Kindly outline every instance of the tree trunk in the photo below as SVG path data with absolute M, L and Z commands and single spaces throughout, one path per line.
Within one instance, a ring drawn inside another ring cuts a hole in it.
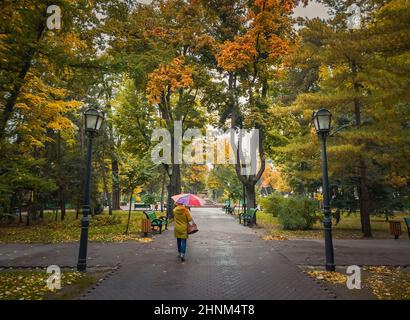
M 19 209 L 19 224 L 23 223 L 22 214 L 22 208 L 20 204 Z
M 60 203 L 61 217 L 61 221 L 63 221 L 65 220 L 66 210 L 66 205 L 64 193 L 64 186 L 62 185 L 60 185 L 59 190 Z
M 103 186 L 105 195 L 105 199 L 107 199 L 109 211 L 109 215 L 112 215 L 113 212 L 111 202 L 111 196 L 108 190 L 107 180 L 105 174 L 104 169 L 102 173 L 103 181 Z
M 45 206 L 41 205 L 40 210 L 39 219 L 42 220 L 44 219 L 44 207 Z
M 109 215 L 112 215 L 113 211 L 112 213 L 111 195 L 109 192 L 108 188 L 106 167 L 105 164 L 105 147 L 104 145 L 103 152 L 101 162 L 101 166 L 103 183 L 103 187 L 105 195 L 105 199 L 107 200 L 109 209 Z
M 166 179 L 167 176 L 165 172 L 163 175 L 163 178 L 161 190 L 161 195 L 160 202 L 161 212 L 165 211 L 162 209 L 164 209 L 163 207 L 165 191 Z
M 361 155 L 359 158 L 359 201 L 360 205 L 361 227 L 363 233 L 365 237 L 372 237 L 371 225 L 370 221 L 369 202 L 369 196 L 367 176 L 367 171 L 366 164 L 364 159 Z M 354 99 L 354 101 L 356 128 L 359 129 L 361 128 L 361 101 L 357 97 L 360 92 L 360 84 L 357 80 L 357 76 L 358 68 L 356 61 L 353 60 L 352 63 L 353 83 L 354 89 L 356 96 Z
M 181 174 L 180 165 L 175 165 L 174 163 L 173 167 L 173 171 L 171 177 L 171 196 L 176 195 L 181 193 Z
M 254 183 L 250 183 L 246 184 L 246 194 L 247 210 L 251 209 L 256 208 L 256 184 Z M 253 223 L 256 225 L 257 221 L 256 220 L 256 214 L 255 214 Z
M 388 222 L 389 222 L 389 215 L 387 211 L 385 211 L 385 221 Z
M 58 132 L 57 137 L 57 153 L 56 151 L 57 158 L 57 177 L 58 189 L 59 201 L 61 213 L 61 221 L 64 221 L 66 212 L 65 205 L 66 207 L 65 198 L 65 190 L 64 183 L 62 178 L 61 157 L 61 134 L 62 133 Z
M 130 196 L 129 203 L 130 201 L 129 206 L 128 218 L 125 234 L 127 234 L 128 236 L 129 230 L 130 221 L 132 206 L 132 191 Z
M 360 208 L 362 227 L 362 231 L 365 237 L 372 237 L 372 233 L 370 220 L 369 203 L 369 195 L 367 178 L 367 174 L 366 165 L 363 159 L 361 157 L 360 162 Z
M 242 169 L 249 169 L 242 163 L 242 139 L 239 135 L 238 142 L 238 146 L 236 154 L 236 164 L 235 169 L 238 177 L 242 183 L 243 189 L 246 195 L 247 204 L 246 206 L 247 210 L 251 209 L 256 208 L 256 184 L 261 178 L 265 170 L 266 164 L 263 143 L 263 133 L 260 129 L 259 136 L 259 141 L 253 141 L 251 145 L 258 145 L 261 164 L 261 166 L 256 174 L 251 174 L 256 172 L 256 149 L 255 153 L 251 151 L 252 152 L 251 167 L 250 165 L 251 170 L 250 174 L 246 174 L 249 172 L 242 172 Z M 254 223 L 256 224 L 256 214 Z
M 37 218 L 39 206 L 39 201 L 38 201 L 39 196 L 37 191 L 34 191 L 33 194 L 33 198 L 32 213 L 32 219 L 33 221 L 37 221 Z
M 120 197 L 121 197 L 119 181 L 119 167 L 118 160 L 113 158 L 112 163 L 112 209 L 115 210 L 121 210 L 120 203 Z
M 172 218 L 173 216 L 173 211 L 174 205 L 173 201 L 171 197 L 173 196 L 181 193 L 181 178 L 180 165 L 174 164 L 172 166 L 173 169 L 172 174 L 170 177 L 170 184 L 168 190 L 168 205 L 170 205 L 169 212 L 169 217 Z
M 75 219 L 77 220 L 79 216 L 80 210 L 80 206 L 78 202 L 76 204 L 76 218 Z

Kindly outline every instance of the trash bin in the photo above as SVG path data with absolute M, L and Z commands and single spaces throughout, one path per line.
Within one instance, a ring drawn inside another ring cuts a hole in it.
M 147 237 L 149 232 L 150 232 L 150 221 L 147 219 L 142 219 L 142 221 L 141 230 L 144 235 L 144 237 Z
M 400 237 L 402 233 L 401 226 L 401 222 L 397 221 L 389 221 L 390 233 L 392 235 L 396 238 L 394 239 L 399 239 L 399 235 Z

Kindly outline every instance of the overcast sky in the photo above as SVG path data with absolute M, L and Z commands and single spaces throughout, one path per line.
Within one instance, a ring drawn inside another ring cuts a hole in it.
M 329 18 L 326 7 L 314 1 L 310 1 L 308 6 L 305 7 L 301 4 L 295 9 L 294 16 L 299 17 L 305 17 L 309 18 L 309 19 L 318 17 L 321 18 Z

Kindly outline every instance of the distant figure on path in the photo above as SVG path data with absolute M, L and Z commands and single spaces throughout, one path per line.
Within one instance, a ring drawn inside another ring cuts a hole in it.
M 185 257 L 188 235 L 188 226 L 193 220 L 190 211 L 181 203 L 176 202 L 177 205 L 173 211 L 175 224 L 174 227 L 174 235 L 177 239 L 178 253 L 179 253 L 178 257 L 180 258 L 182 262 L 185 261 Z

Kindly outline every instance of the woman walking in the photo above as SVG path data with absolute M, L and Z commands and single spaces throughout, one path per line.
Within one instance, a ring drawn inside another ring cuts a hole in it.
M 174 235 L 177 239 L 178 253 L 179 253 L 178 257 L 180 258 L 182 262 L 185 261 L 185 257 L 188 235 L 188 226 L 193 220 L 190 212 L 184 205 L 184 204 L 177 201 L 176 203 L 177 205 L 173 211 L 175 224 L 174 227 Z

